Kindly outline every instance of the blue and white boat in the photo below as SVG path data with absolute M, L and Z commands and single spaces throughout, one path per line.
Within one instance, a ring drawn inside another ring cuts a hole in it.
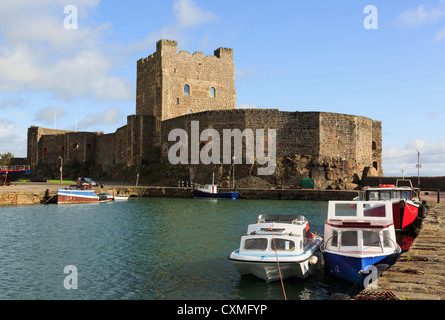
M 392 215 L 392 201 L 329 201 L 328 216 L 325 223 L 324 242 L 321 249 L 327 272 L 333 275 L 365 287 L 398 260 L 401 253 L 401 247 L 397 244 Z
M 241 237 L 240 247 L 229 255 L 229 259 L 241 275 L 252 274 L 268 282 L 274 281 L 290 277 L 306 278 L 314 272 L 318 261 L 319 249 L 322 243 L 322 238 L 314 235 L 309 229 L 309 224 L 307 220 L 304 216 L 296 215 L 260 215 L 256 223 L 250 224 L 248 227 L 247 234 Z
M 60 204 L 84 203 L 99 203 L 99 196 L 95 194 L 95 190 L 69 189 L 57 189 L 57 203 Z
M 223 192 L 218 192 L 218 187 L 214 182 L 214 175 L 213 173 L 212 184 L 207 184 L 203 186 L 199 185 L 195 185 L 193 189 L 193 193 L 195 198 L 199 198 L 220 199 L 237 199 L 239 196 L 239 192 L 235 191 Z

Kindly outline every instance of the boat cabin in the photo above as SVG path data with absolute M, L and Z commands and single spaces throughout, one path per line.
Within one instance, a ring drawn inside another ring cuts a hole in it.
M 384 252 L 396 249 L 395 234 L 392 217 L 392 203 L 388 201 L 329 201 L 328 218 L 325 224 L 325 249 L 330 251 L 355 252 Z
M 217 192 L 217 185 L 215 184 L 207 184 L 203 186 L 201 185 L 197 185 L 196 188 L 197 190 L 209 193 L 216 194 Z
M 247 235 L 242 237 L 240 247 L 240 253 L 268 253 L 275 252 L 275 246 L 278 253 L 298 253 L 303 252 L 304 247 L 312 236 L 309 230 L 309 224 L 306 218 L 299 215 L 295 216 L 285 215 L 260 215 L 257 222 L 248 226 Z
M 396 180 L 396 185 L 388 184 L 381 184 L 377 187 L 367 187 L 362 189 L 359 193 L 358 199 L 366 201 L 383 201 L 390 200 L 394 201 L 407 200 L 411 200 L 419 196 L 413 187 L 410 180 L 402 179 Z M 402 186 L 398 185 L 406 181 L 406 185 Z

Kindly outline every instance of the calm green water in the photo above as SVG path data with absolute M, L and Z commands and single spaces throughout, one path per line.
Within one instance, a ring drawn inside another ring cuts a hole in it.
M 128 201 L 96 204 L 68 205 L 40 205 L 34 206 L 0 207 L 0 299 L 173 299 L 177 300 L 186 299 L 283 299 L 281 284 L 277 282 L 268 284 L 252 276 L 241 277 L 226 257 L 239 246 L 240 237 L 246 232 L 248 224 L 254 222 L 259 214 L 275 213 L 302 214 L 311 222 L 311 230 L 322 233 L 327 210 L 327 202 L 292 201 L 167 199 L 144 198 L 132 198 Z M 309 279 L 285 279 L 285 285 L 287 299 L 326 299 L 334 292 L 349 293 L 351 285 L 325 275 L 321 269 Z M 73 264 L 77 269 L 77 289 L 66 289 L 64 267 Z

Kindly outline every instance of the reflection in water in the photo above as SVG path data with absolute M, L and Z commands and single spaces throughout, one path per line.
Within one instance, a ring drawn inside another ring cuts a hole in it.
M 0 216 L 0 299 L 226 299 L 284 299 L 280 282 L 268 283 L 251 276 L 241 277 L 227 258 L 231 252 L 239 247 L 240 238 L 246 232 L 248 224 L 254 222 L 260 214 L 302 214 L 310 221 L 312 231 L 322 233 L 327 211 L 327 202 L 246 200 L 216 200 L 132 198 L 128 201 L 86 205 L 43 205 L 20 207 L 0 207 Z M 351 291 L 351 284 L 326 276 L 322 267 L 310 279 L 289 278 L 284 281 L 287 299 L 326 299 L 334 292 L 347 293 Z M 66 265 L 75 265 L 78 270 L 78 290 L 66 290 L 63 285 L 65 277 L 63 270 Z

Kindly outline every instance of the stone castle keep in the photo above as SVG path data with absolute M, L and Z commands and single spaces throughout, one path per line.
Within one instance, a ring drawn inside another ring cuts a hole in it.
M 76 174 L 91 175 L 98 172 L 110 179 L 125 179 L 118 172 L 132 175 L 145 169 L 141 167 L 151 167 L 150 172 L 159 178 L 163 175 L 173 181 L 188 179 L 190 169 L 202 174 L 200 183 L 208 183 L 210 172 L 215 171 L 220 183 L 227 180 L 232 169 L 231 165 L 174 165 L 168 164 L 167 154 L 174 141 L 168 141 L 169 132 L 177 127 L 186 130 L 190 139 L 191 121 L 199 121 L 200 132 L 207 128 L 216 129 L 222 137 L 223 129 L 276 129 L 276 141 L 277 169 L 273 177 L 264 177 L 270 184 L 298 185 L 303 178 L 311 178 L 323 182 L 318 186 L 325 187 L 340 180 L 358 183 L 365 171 L 382 175 L 382 134 L 381 122 L 360 116 L 321 112 L 283 112 L 276 109 L 236 109 L 235 70 L 232 48 L 217 48 L 212 55 L 206 56 L 201 52 L 190 53 L 186 51 L 177 52 L 177 41 L 159 40 L 156 45 L 156 52 L 146 58 L 140 59 L 137 63 L 136 114 L 127 116 L 127 125 L 119 128 L 113 133 L 83 132 L 50 129 L 32 126 L 28 130 L 27 156 L 33 172 L 40 175 L 58 177 L 61 158 L 66 166 L 82 166 L 84 170 Z M 252 165 L 242 164 L 237 171 L 237 177 L 241 179 L 253 176 L 256 170 L 252 170 Z M 200 141 L 200 149 L 208 141 Z

